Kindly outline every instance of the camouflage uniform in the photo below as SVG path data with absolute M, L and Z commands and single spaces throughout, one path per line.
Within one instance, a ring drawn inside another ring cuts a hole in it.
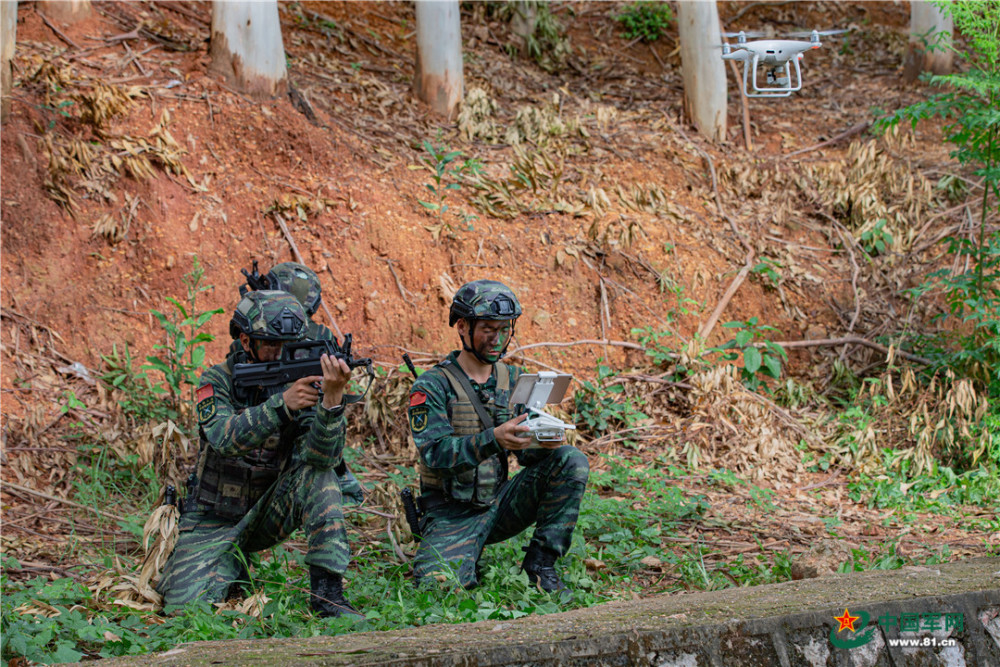
M 589 474 L 587 457 L 571 445 L 552 450 L 536 449 L 513 452 L 524 469 L 507 480 L 507 452 L 494 440 L 493 427 L 485 430 L 469 403 L 462 399 L 444 366 L 451 365 L 464 374 L 457 362 L 459 351 L 453 351 L 445 361 L 421 375 L 412 388 L 409 411 L 410 429 L 418 450 L 421 479 L 421 503 L 426 512 L 421 521 L 422 537 L 415 560 L 415 574 L 419 580 L 445 569 L 444 564 L 456 569 L 460 583 L 468 588 L 477 584 L 476 565 L 485 545 L 509 539 L 536 523 L 536 527 L 528 549 L 544 549 L 562 557 L 569 548 Z M 482 385 L 469 381 L 493 420 L 494 428 L 514 416 L 507 401 L 521 369 L 497 362 L 488 381 Z
M 308 318 L 305 338 L 309 340 L 326 340 L 337 341 L 330 328 L 313 320 L 312 317 L 319 308 L 322 298 L 322 288 L 316 273 L 304 265 L 293 262 L 284 262 L 275 265 L 264 277 L 271 289 L 285 291 L 292 294 L 302 305 Z M 346 462 L 341 462 L 337 469 L 337 474 L 345 502 L 360 505 L 364 498 L 364 491 L 359 481 L 347 467 Z M 239 341 L 234 341 L 230 349 L 230 354 L 242 351 Z
M 321 405 L 292 414 L 284 403 L 280 387 L 268 394 L 260 390 L 242 392 L 232 385 L 233 364 L 246 360 L 241 353 L 228 355 L 226 362 L 209 368 L 200 379 L 197 408 L 202 445 L 196 482 L 189 490 L 179 528 L 179 538 L 158 586 L 166 605 L 181 605 L 200 598 L 212 602 L 225 598 L 230 585 L 245 573 L 244 555 L 271 547 L 287 539 L 296 528 L 303 527 L 308 541 L 307 564 L 339 576 L 346 570 L 350 557 L 342 509 L 341 491 L 334 468 L 341 462 L 345 438 L 343 405 L 329 410 Z M 278 295 L 302 310 L 289 295 L 278 292 L 254 292 L 259 295 Z

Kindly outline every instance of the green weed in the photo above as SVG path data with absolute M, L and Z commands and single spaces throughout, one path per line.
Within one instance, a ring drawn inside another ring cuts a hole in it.
M 460 190 L 463 179 L 467 176 L 475 177 L 481 173 L 482 166 L 478 159 L 474 158 L 459 161 L 462 156 L 462 151 L 450 151 L 446 146 L 436 146 L 426 139 L 422 145 L 427 154 L 421 158 L 422 165 L 431 172 L 432 182 L 424 185 L 434 197 L 433 201 L 416 200 L 426 209 L 434 213 L 438 223 L 427 227 L 436 242 L 444 231 L 452 235 L 455 229 L 444 216 L 451 206 L 448 202 L 449 193 Z M 457 217 L 466 230 L 472 230 L 472 223 L 478 216 L 459 213 Z
M 624 387 L 621 383 L 605 382 L 613 379 L 615 374 L 609 367 L 601 365 L 597 369 L 597 377 L 595 381 L 583 381 L 581 388 L 574 395 L 574 402 L 576 413 L 576 423 L 583 425 L 586 430 L 597 436 L 607 435 L 613 432 L 633 427 L 650 418 L 641 411 L 643 400 L 638 397 L 624 396 Z M 625 444 L 634 442 L 626 437 Z
M 940 280 L 949 305 L 949 316 L 963 323 L 962 333 L 952 337 L 958 348 L 947 346 L 940 356 L 942 364 L 975 378 L 994 396 L 1000 395 L 1000 289 L 996 286 L 1000 272 L 1000 238 L 997 233 L 987 234 L 987 216 L 996 209 L 989 202 L 1000 197 L 1000 123 L 996 112 L 1000 104 L 1000 2 L 942 2 L 941 7 L 953 17 L 955 30 L 965 35 L 970 51 L 955 53 L 968 64 L 955 74 L 928 76 L 929 83 L 947 91 L 893 113 L 879 121 L 878 128 L 884 129 L 908 119 L 915 126 L 919 121 L 936 117 L 944 119 L 944 139 L 955 147 L 951 155 L 982 179 L 981 211 L 976 242 L 965 238 L 946 238 L 950 253 L 971 260 L 971 268 L 955 276 L 940 271 L 914 293 L 921 294 L 929 291 L 933 282 Z
M 728 361 L 736 361 L 742 355 L 743 365 L 741 369 L 741 376 L 744 384 L 753 391 L 768 387 L 759 376 L 775 379 L 780 379 L 783 362 L 787 362 L 787 354 L 782 347 L 765 338 L 767 334 L 778 331 L 774 326 L 757 324 L 759 319 L 755 316 L 744 322 L 735 321 L 725 323 L 723 327 L 738 330 L 734 338 L 728 341 L 720 347 L 710 351 L 722 352 L 722 358 Z
M 855 502 L 864 502 L 870 507 L 929 513 L 953 517 L 965 516 L 964 506 L 990 507 L 1000 495 L 1000 476 L 995 466 L 984 465 L 962 473 L 957 473 L 950 467 L 936 464 L 922 475 L 912 475 L 913 462 L 901 451 L 883 450 L 884 472 L 877 475 L 860 474 L 848 483 L 848 495 Z M 1000 517 L 979 516 L 965 521 L 966 528 L 972 525 L 981 526 L 983 530 L 992 532 L 1000 528 Z
M 153 385 L 146 370 L 135 367 L 129 346 L 125 344 L 121 353 L 115 344 L 110 355 L 100 355 L 107 370 L 99 377 L 108 387 L 119 392 L 118 403 L 134 426 L 139 423 L 147 421 L 161 421 L 169 417 L 169 406 L 153 392 Z
M 653 42 L 658 40 L 668 29 L 673 17 L 670 7 L 666 2 L 646 1 L 641 1 L 628 4 L 615 18 L 622 26 L 624 30 L 623 37 L 629 40 L 640 40 L 646 42 Z
M 156 310 L 151 311 L 166 333 L 166 343 L 154 345 L 154 349 L 162 351 L 163 356 L 149 355 L 144 370 L 156 370 L 163 374 L 166 386 L 153 386 L 154 393 L 166 395 L 169 406 L 169 415 L 176 421 L 182 413 L 182 405 L 189 406 L 194 403 L 194 389 L 205 364 L 205 344 L 215 339 L 213 335 L 201 330 L 214 315 L 223 313 L 224 309 L 220 308 L 207 311 L 197 311 L 197 298 L 201 293 L 212 290 L 212 286 L 203 284 L 204 270 L 197 257 L 194 257 L 192 270 L 182 278 L 187 292 L 186 304 L 172 297 L 166 299 L 174 308 L 169 315 Z M 194 433 L 193 416 L 187 432 Z
M 782 267 L 779 261 L 767 257 L 763 257 L 761 262 L 752 267 L 751 273 L 760 279 L 766 289 L 775 290 L 783 279 L 780 273 Z
M 860 245 L 870 259 L 879 255 L 884 255 L 888 250 L 892 248 L 893 238 L 890 232 L 885 227 L 887 222 L 884 218 L 877 221 L 873 227 L 862 232 L 860 239 Z

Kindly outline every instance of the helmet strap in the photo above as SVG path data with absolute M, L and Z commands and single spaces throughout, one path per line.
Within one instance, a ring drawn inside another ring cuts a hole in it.
M 257 351 L 255 343 L 255 339 L 251 337 L 247 334 L 248 341 L 248 345 L 244 348 L 247 358 L 250 363 L 257 363 L 260 361 L 257 355 Z

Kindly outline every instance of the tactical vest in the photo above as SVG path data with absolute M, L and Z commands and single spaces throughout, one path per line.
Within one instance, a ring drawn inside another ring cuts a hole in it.
M 201 429 L 201 449 L 198 466 L 198 485 L 196 497 L 199 509 L 211 510 L 221 517 L 237 521 L 247 513 L 276 481 L 288 458 L 295 440 L 301 431 L 297 422 L 293 421 L 282 428 L 280 432 L 269 437 L 255 450 L 241 457 L 224 457 L 211 448 Z M 232 373 L 228 363 L 223 366 L 228 375 Z
M 452 476 L 443 476 L 417 459 L 422 490 L 434 490 L 442 492 L 454 501 L 467 502 L 479 507 L 485 507 L 492 503 L 498 491 L 507 478 L 506 452 L 489 457 L 474 468 Z M 478 434 L 485 429 L 471 400 L 461 383 L 448 372 L 444 371 L 456 395 L 450 404 L 451 424 L 456 436 L 470 436 Z M 509 408 L 505 401 L 501 406 L 492 401 L 483 407 L 492 415 L 494 427 L 509 419 Z M 509 367 L 502 363 L 495 364 L 497 380 L 497 394 L 507 395 L 510 383 Z

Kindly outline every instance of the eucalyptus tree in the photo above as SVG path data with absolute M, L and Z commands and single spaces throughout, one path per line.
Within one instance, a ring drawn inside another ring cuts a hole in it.
M 13 74 L 12 69 L 12 61 L 16 40 L 17 1 L 8 1 L 0 3 L 0 39 L 2 43 L 0 47 L 0 81 L 2 85 L 2 92 L 0 92 L 0 122 L 5 122 L 10 112 L 12 81 Z
M 253 1 L 213 0 L 212 7 L 211 44 L 210 49 L 211 62 L 210 70 L 224 78 L 227 83 L 239 91 L 259 98 L 276 96 L 285 93 L 287 86 L 286 61 L 276 0 Z
M 37 3 L 37 8 L 43 11 L 48 18 L 64 23 L 71 24 L 91 16 L 92 9 L 90 0 L 50 0 L 47 2 L 41 3 Z
M 939 75 L 952 72 L 953 51 L 950 47 L 953 34 L 953 20 L 951 14 L 936 4 L 922 0 L 913 0 L 910 4 L 911 16 L 909 42 L 903 76 L 907 82 L 915 81 L 922 72 L 929 72 Z
M 719 46 L 722 40 L 718 12 L 715 2 L 682 1 L 677 3 L 677 12 L 686 112 L 701 134 L 714 141 L 725 139 L 727 127 L 727 88 L 725 70 Z
M 464 85 L 459 0 L 416 0 L 416 11 L 417 52 L 414 82 L 414 91 L 417 97 L 426 103 L 436 112 L 450 118 L 454 116 L 462 99 Z

